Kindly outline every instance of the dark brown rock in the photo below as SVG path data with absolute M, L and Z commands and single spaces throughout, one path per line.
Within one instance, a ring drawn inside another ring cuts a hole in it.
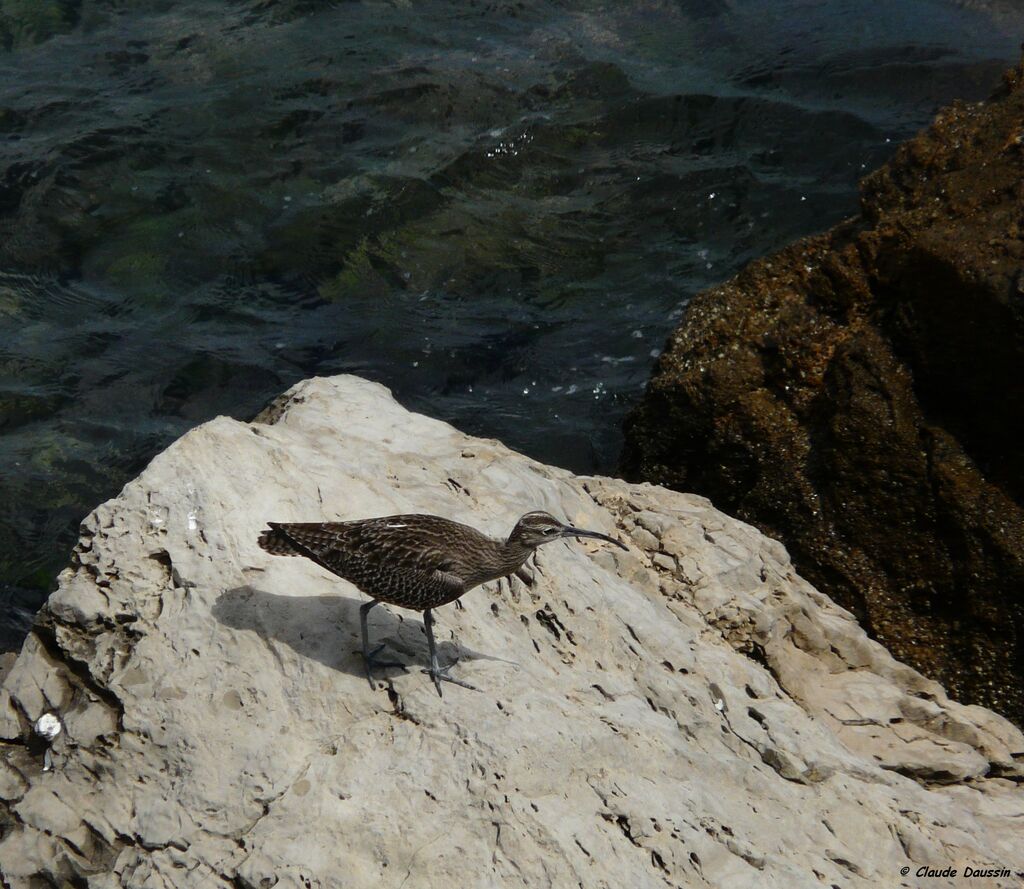
M 645 397 L 629 419 L 622 465 L 625 475 L 699 493 L 785 542 L 803 575 L 857 614 L 895 653 L 940 681 L 963 701 L 982 703 L 1024 722 L 1024 382 L 1024 67 L 1009 71 L 1002 88 L 987 104 L 955 104 L 862 184 L 862 216 L 750 265 L 736 278 L 695 298 L 656 366 Z

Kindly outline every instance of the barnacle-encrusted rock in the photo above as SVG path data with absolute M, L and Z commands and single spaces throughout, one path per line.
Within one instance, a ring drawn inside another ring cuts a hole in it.
M 629 419 L 622 467 L 627 477 L 703 494 L 724 510 L 785 541 L 800 573 L 851 611 L 898 656 L 944 684 L 957 699 L 994 707 L 1020 724 L 1024 715 L 1024 388 L 1019 381 L 1024 353 L 1024 67 L 1008 72 L 1003 90 L 989 103 L 955 105 L 941 112 L 930 129 L 900 148 L 891 162 L 864 180 L 862 217 L 752 263 L 736 278 L 695 298 L 659 360 L 645 396 Z

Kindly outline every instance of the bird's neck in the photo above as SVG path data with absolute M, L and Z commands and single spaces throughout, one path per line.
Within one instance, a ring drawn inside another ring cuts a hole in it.
M 495 576 L 500 577 L 510 575 L 523 565 L 534 549 L 516 540 L 510 539 L 499 545 L 499 553 L 498 557 L 499 571 Z
M 520 568 L 533 550 L 513 541 L 504 541 L 489 539 L 481 544 L 474 557 L 466 561 L 463 577 L 467 589 L 510 575 Z

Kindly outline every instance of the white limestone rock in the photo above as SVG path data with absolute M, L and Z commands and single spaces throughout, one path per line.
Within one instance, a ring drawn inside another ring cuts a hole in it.
M 384 388 L 350 376 L 299 383 L 253 424 L 218 418 L 184 436 L 85 522 L 76 552 L 0 693 L 0 875 L 12 889 L 69 883 L 95 888 L 244 889 L 319 887 L 681 887 L 919 886 L 918 867 L 995 867 L 1024 872 L 1021 732 L 990 711 L 949 702 L 940 686 L 894 660 L 843 611 L 796 575 L 782 546 L 693 496 L 602 478 L 578 478 L 399 407 Z M 420 669 L 427 653 L 420 614 L 378 607 L 371 615 L 371 635 L 408 666 L 368 688 L 359 654 L 358 591 L 304 560 L 269 557 L 255 543 L 266 521 L 339 520 L 403 512 L 434 512 L 502 536 L 530 508 L 623 538 L 630 552 L 582 542 L 552 544 L 540 550 L 531 588 L 516 581 L 480 588 L 437 615 L 441 653 L 479 692 L 449 686 L 442 701 Z M 46 773 L 32 723 L 51 711 L 64 723 L 48 749 L 54 768 Z M 988 886 L 1018 885 L 1012 875 L 987 881 Z M 963 885 L 956 879 L 933 878 L 928 886 Z

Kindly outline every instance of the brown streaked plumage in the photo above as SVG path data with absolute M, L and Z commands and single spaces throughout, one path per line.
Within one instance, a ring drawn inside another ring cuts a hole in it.
M 505 541 L 494 540 L 468 526 L 437 516 L 420 514 L 400 515 L 336 523 L 274 523 L 258 537 L 259 546 L 273 555 L 304 556 L 349 582 L 374 599 L 360 607 L 360 616 L 367 675 L 372 687 L 371 666 L 386 666 L 374 658 L 383 646 L 369 652 L 366 621 L 367 612 L 379 601 L 423 612 L 431 658 L 430 673 L 440 694 L 442 680 L 473 687 L 446 674 L 451 666 L 439 668 L 433 637 L 431 609 L 448 604 L 480 584 L 518 572 L 532 552 L 544 543 L 569 537 L 590 537 L 609 541 L 625 549 L 625 545 L 603 534 L 567 526 L 545 512 L 525 513 Z

